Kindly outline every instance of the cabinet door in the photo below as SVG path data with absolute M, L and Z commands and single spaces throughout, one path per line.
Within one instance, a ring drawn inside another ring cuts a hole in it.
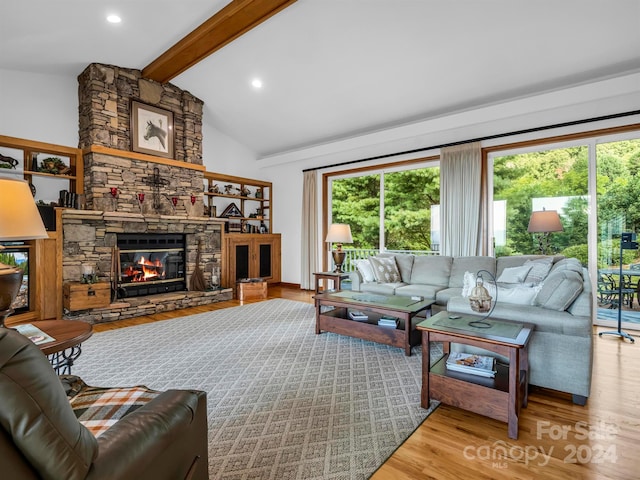
M 270 283 L 280 283 L 281 269 L 280 235 L 271 234 L 269 235 L 257 235 L 254 239 L 254 251 L 256 256 L 254 266 L 254 270 L 257 276 L 265 279 Z
M 273 244 L 271 241 L 267 242 L 261 242 L 257 241 L 256 249 L 257 257 L 257 262 L 256 266 L 258 271 L 258 277 L 267 278 L 271 278 L 273 275 Z

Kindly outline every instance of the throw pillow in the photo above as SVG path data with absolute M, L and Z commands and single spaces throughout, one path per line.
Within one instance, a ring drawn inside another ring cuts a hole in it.
M 517 285 L 515 287 L 509 288 L 498 287 L 498 292 L 497 301 L 500 303 L 507 303 L 521 305 L 532 305 L 537 297 L 538 294 L 542 287 L 541 285 L 532 287 Z
M 501 274 L 497 280 L 498 283 L 523 283 L 525 279 L 531 268 L 531 266 L 524 265 L 519 267 L 509 267 L 504 269 Z
M 362 259 L 360 260 L 356 260 L 356 268 L 362 277 L 364 283 L 375 282 L 376 280 L 371 264 L 367 259 Z
M 550 271 L 553 264 L 552 261 L 552 257 L 547 259 L 531 260 L 527 260 L 523 266 L 530 266 L 531 268 L 528 273 L 524 281 L 525 284 L 538 285 L 546 278 Z
M 472 290 L 476 285 L 476 275 L 466 270 L 463 276 L 463 281 L 462 296 L 466 298 L 470 296 Z
M 564 311 L 571 306 L 575 299 L 579 296 L 583 289 L 583 279 L 581 275 L 571 270 L 560 270 L 551 273 L 545 280 L 535 300 L 535 304 L 543 308 L 560 311 Z
M 394 257 L 370 257 L 369 260 L 371 264 L 376 280 L 381 283 L 395 283 L 401 281 L 401 277 Z

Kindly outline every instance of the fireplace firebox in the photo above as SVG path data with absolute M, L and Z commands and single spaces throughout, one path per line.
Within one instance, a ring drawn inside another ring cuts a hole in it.
M 185 236 L 180 234 L 117 234 L 117 244 L 119 251 L 119 264 L 118 297 L 122 298 L 148 295 L 186 290 L 186 245 Z

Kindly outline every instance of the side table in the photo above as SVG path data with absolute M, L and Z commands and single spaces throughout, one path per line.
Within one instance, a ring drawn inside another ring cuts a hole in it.
M 348 279 L 351 274 L 344 272 L 332 272 L 314 272 L 313 274 L 315 278 L 315 292 L 316 294 L 320 293 L 320 280 L 331 280 L 333 283 L 333 291 L 341 291 L 341 283 L 343 279 Z M 327 285 L 324 285 L 324 292 L 328 291 Z
M 521 407 L 527 407 L 528 370 L 528 345 L 534 326 L 530 324 L 487 319 L 484 321 L 491 325 L 488 329 L 470 326 L 469 322 L 480 318 L 466 315 L 450 318 L 448 312 L 443 311 L 418 324 L 416 328 L 422 331 L 422 377 L 421 406 L 428 409 L 431 397 L 444 403 L 508 423 L 508 437 L 514 439 L 518 438 L 518 419 Z M 503 356 L 509 359 L 509 365 L 498 364 L 495 378 L 489 378 L 452 371 L 446 368 L 446 362 L 452 342 L 478 347 Z M 444 356 L 431 367 L 430 363 L 430 342 L 443 342 Z
M 83 321 L 63 320 L 43 320 L 32 322 L 32 324 L 55 339 L 53 342 L 43 343 L 38 346 L 44 354 L 48 356 L 49 360 L 57 374 L 70 374 L 73 363 L 81 355 L 81 343 L 90 338 L 93 332 L 92 325 Z

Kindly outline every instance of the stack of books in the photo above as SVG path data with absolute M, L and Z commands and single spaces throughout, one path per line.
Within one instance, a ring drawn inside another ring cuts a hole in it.
M 448 357 L 446 363 L 446 368 L 450 370 L 465 373 L 491 378 L 494 378 L 496 373 L 495 366 L 495 357 L 467 353 L 451 352 Z
M 358 310 L 352 310 L 350 311 L 349 312 L 349 317 L 353 320 L 358 321 L 362 321 L 366 322 L 368 320 L 368 316 L 363 312 Z
M 378 321 L 378 325 L 381 326 L 386 327 L 397 328 L 398 324 L 398 319 L 393 317 L 389 317 L 383 316 Z

